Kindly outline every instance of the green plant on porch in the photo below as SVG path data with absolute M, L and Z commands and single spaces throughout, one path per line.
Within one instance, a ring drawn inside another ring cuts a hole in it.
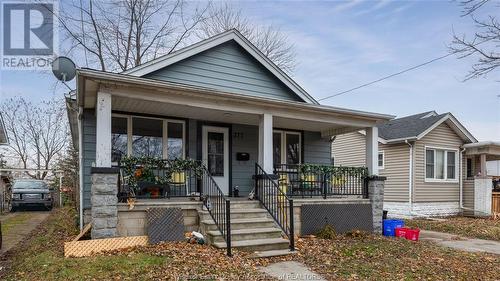
M 298 171 L 301 175 L 303 181 L 310 182 L 318 181 L 320 180 L 329 181 L 333 187 L 342 187 L 347 181 L 348 177 L 357 177 L 364 178 L 368 176 L 368 171 L 366 167 L 355 167 L 339 166 L 316 164 L 310 164 L 306 163 L 298 165 Z
M 140 157 L 130 156 L 122 158 L 120 165 L 122 169 L 123 177 L 127 182 L 129 186 L 138 189 L 138 182 L 145 182 L 153 184 L 164 185 L 174 183 L 184 183 L 186 180 L 186 172 L 191 172 L 191 174 L 197 177 L 201 176 L 203 172 L 203 168 L 200 162 L 192 159 L 180 159 L 168 160 L 152 157 Z

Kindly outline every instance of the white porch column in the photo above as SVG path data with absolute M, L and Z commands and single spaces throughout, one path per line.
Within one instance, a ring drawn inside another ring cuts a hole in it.
M 487 176 L 487 165 L 486 154 L 481 154 L 480 157 L 480 175 L 484 177 Z
M 266 173 L 273 174 L 273 118 L 272 114 L 267 114 L 267 113 L 260 116 L 259 131 L 259 150 L 258 161 L 259 165 L 263 168 Z
M 378 175 L 378 128 L 376 127 L 369 127 L 365 129 L 366 131 L 366 165 L 368 169 L 370 175 Z
M 96 167 L 111 167 L 111 94 L 102 92 L 98 92 L 97 96 L 96 113 Z

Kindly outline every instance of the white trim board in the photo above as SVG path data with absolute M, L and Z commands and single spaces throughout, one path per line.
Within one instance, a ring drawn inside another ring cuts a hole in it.
M 233 40 L 249 53 L 254 58 L 298 96 L 306 102 L 313 104 L 320 104 L 292 79 L 268 58 L 256 47 L 240 33 L 237 30 L 233 29 L 214 36 L 169 54 L 160 57 L 120 73 L 136 76 L 143 76 L 168 66 L 219 45 Z

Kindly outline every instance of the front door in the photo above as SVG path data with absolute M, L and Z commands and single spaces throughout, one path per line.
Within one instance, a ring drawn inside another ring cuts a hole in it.
M 202 148 L 203 162 L 218 185 L 224 194 L 229 194 L 229 129 L 225 127 L 203 126 L 202 135 Z

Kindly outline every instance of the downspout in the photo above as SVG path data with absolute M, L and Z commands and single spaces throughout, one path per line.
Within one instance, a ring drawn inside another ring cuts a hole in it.
M 411 218 L 413 211 L 412 197 L 413 191 L 413 145 L 407 140 L 405 140 L 405 143 L 408 144 L 409 148 L 409 187 L 408 185 L 409 191 L 409 197 L 408 201 L 409 205 L 409 214 Z
M 463 148 L 462 149 L 460 152 L 459 159 L 459 197 L 460 195 L 459 202 L 459 206 L 460 210 L 462 210 L 464 209 L 463 202 L 463 153 L 467 149 Z
M 79 134 L 78 135 L 78 144 L 79 152 L 78 150 L 79 164 L 79 217 L 80 231 L 83 230 L 83 187 L 84 189 L 83 182 L 83 157 L 82 153 L 83 149 L 83 129 L 82 122 L 83 112 L 83 108 L 84 107 L 80 106 L 78 112 L 78 130 Z

